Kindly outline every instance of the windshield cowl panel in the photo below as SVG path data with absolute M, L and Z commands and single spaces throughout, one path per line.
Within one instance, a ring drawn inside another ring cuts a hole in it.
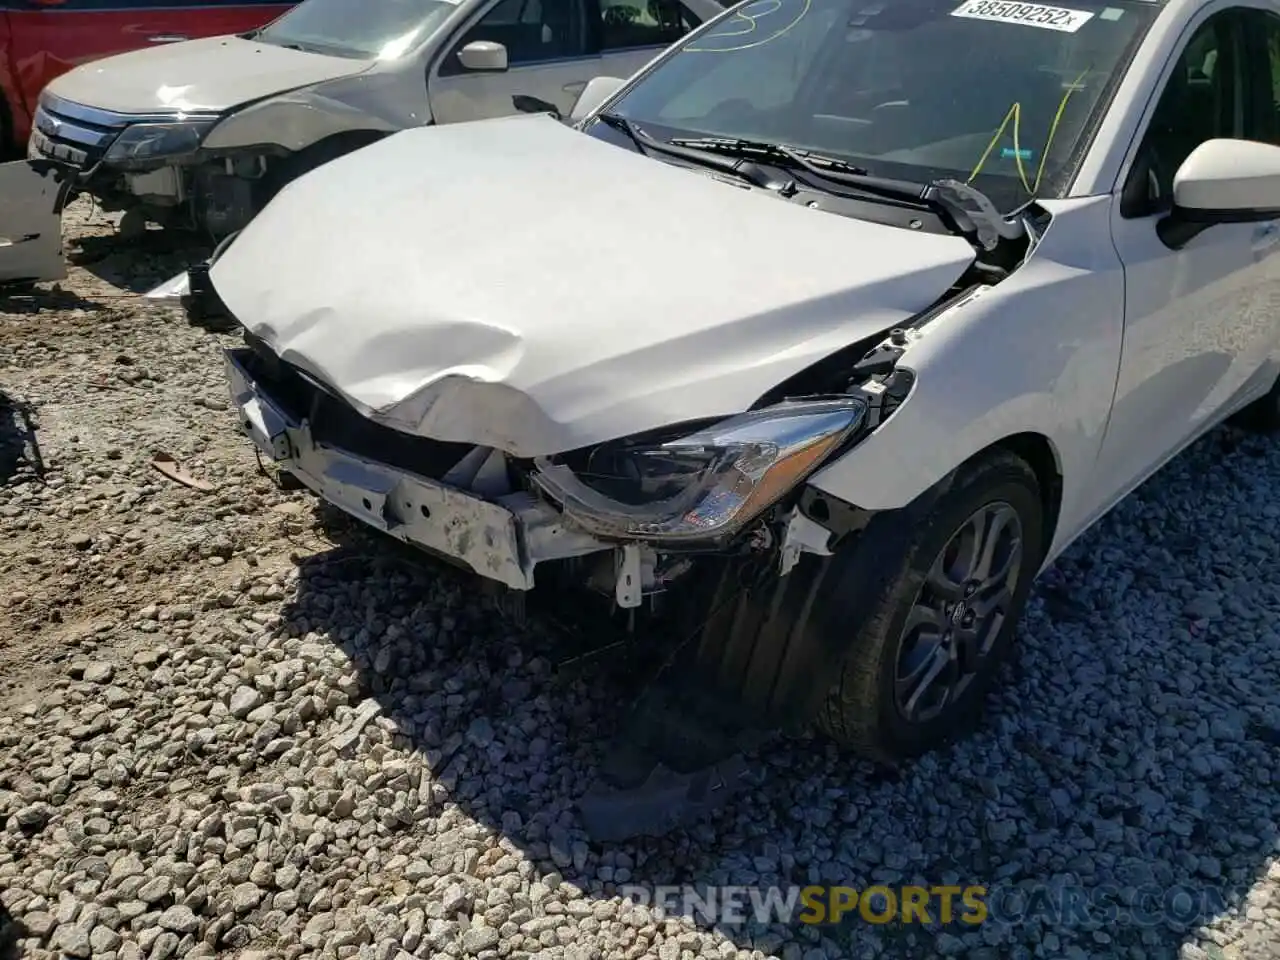
M 393 60 L 401 57 L 418 46 L 441 26 L 456 9 L 455 0 L 380 0 L 376 3 L 365 3 L 360 0 L 305 0 L 253 35 L 260 42 L 328 55 L 373 60 Z
M 878 178 L 917 183 L 951 180 L 969 184 L 987 194 L 1002 213 L 1017 209 L 1033 198 L 1064 196 L 1094 129 L 1156 13 L 1154 5 L 1130 0 L 1071 0 L 1071 6 L 993 0 L 754 0 L 679 44 L 609 108 L 613 114 L 654 133 L 679 139 L 716 137 L 779 144 L 838 160 Z

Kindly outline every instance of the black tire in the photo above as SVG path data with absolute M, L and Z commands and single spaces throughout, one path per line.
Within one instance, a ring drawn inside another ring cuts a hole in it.
M 837 681 L 818 714 L 818 725 L 835 740 L 874 761 L 893 763 L 926 753 L 971 730 L 981 717 L 985 699 L 1007 655 L 1044 551 L 1044 516 L 1041 495 L 1035 474 L 1025 462 L 1007 450 L 994 450 L 961 467 L 914 523 L 885 526 L 872 523 L 845 556 L 837 555 L 822 613 L 826 631 L 857 626 Z M 963 691 L 933 719 L 912 723 L 904 717 L 894 698 L 894 682 L 904 629 L 930 567 L 970 517 L 988 505 L 1000 503 L 1012 508 L 1020 521 L 1022 556 L 1005 615 L 976 674 Z M 867 559 L 897 555 L 874 598 L 858 597 L 857 579 L 871 575 Z
M 1280 380 L 1277 380 L 1268 393 L 1229 418 L 1232 424 L 1242 429 L 1261 434 L 1272 434 L 1280 432 Z
M 255 206 L 259 211 L 290 182 L 322 165 L 370 144 L 381 138 L 382 134 L 371 131 L 364 131 L 330 137 L 280 160 L 268 168 L 266 174 L 258 184 L 254 197 Z
M 647 747 L 678 771 L 697 769 L 722 758 L 733 742 L 775 728 L 797 732 L 814 721 L 837 741 L 874 760 L 892 762 L 925 752 L 973 724 L 1010 641 L 1044 551 L 1043 507 L 1035 474 L 1023 460 L 1005 450 L 994 450 L 965 465 L 903 509 L 874 515 L 863 530 L 826 558 L 804 553 L 787 577 L 779 577 L 776 562 L 727 558 L 717 570 L 709 557 L 701 570 L 706 580 L 683 591 L 690 604 L 683 623 L 699 625 L 696 642 L 683 650 L 664 674 L 659 688 L 643 696 L 632 717 Z M 970 684 L 968 697 L 927 729 L 912 731 L 892 721 L 892 688 L 886 700 L 884 675 L 923 573 L 958 526 L 991 496 L 1012 504 L 1021 522 L 1024 560 L 1002 630 L 990 650 L 982 682 Z

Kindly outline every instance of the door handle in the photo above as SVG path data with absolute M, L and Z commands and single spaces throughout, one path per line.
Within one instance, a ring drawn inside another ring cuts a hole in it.
M 587 87 L 587 81 L 574 81 L 563 85 L 562 90 L 566 93 L 576 95 L 581 93 Z
M 190 40 L 189 36 L 174 34 L 153 34 L 146 37 L 148 43 L 171 43 L 184 42 Z

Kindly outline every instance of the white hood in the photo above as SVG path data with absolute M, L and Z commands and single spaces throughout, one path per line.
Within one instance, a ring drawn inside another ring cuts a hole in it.
M 211 270 L 211 280 L 227 309 L 283 358 L 330 386 L 366 416 L 441 440 L 492 445 L 521 457 L 554 453 L 686 420 L 741 412 L 777 383 L 847 344 L 891 327 L 935 301 L 974 258 L 971 246 L 962 238 L 916 233 L 821 212 L 637 155 L 536 115 L 409 130 L 320 168 L 287 187 L 228 248 Z
M 46 87 L 50 93 L 73 102 L 122 113 L 189 112 L 221 112 L 245 103 L 304 86 L 360 73 L 372 64 L 368 61 L 329 56 L 250 41 L 232 35 L 162 45 L 105 58 L 79 66 L 55 79 Z

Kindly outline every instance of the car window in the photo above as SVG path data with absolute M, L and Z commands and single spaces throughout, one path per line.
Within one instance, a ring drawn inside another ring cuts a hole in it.
M 609 108 L 657 135 L 726 137 L 785 144 L 837 157 L 877 175 L 921 183 L 947 178 L 973 183 L 1007 211 L 1034 197 L 1062 196 L 1088 144 L 1099 112 L 1105 108 L 1159 7 L 1129 0 L 1071 0 L 1070 6 L 983 0 L 747 0 L 709 30 L 688 37 Z
M 262 43 L 292 47 L 331 55 L 388 60 L 398 58 L 431 35 L 455 10 L 455 3 L 448 0 L 382 0 L 376 4 L 353 3 L 348 0 L 305 0 L 254 34 L 254 39 Z
M 1258 87 L 1250 109 L 1247 113 L 1248 121 L 1256 126 L 1256 139 L 1280 146 L 1280 17 L 1262 10 L 1250 10 L 1253 22 L 1247 35 L 1255 38 L 1259 46 L 1258 58 L 1262 69 L 1257 73 Z
M 651 46 L 665 46 L 681 38 L 699 24 L 699 19 L 676 0 L 600 0 L 601 23 L 601 47 L 604 51 Z
M 465 72 L 457 58 L 457 51 L 474 41 L 488 41 L 500 43 L 506 47 L 509 67 L 587 56 L 585 7 L 582 0 L 499 0 L 456 44 L 441 66 L 440 75 L 454 75 Z
M 1280 17 L 1267 13 L 1264 17 L 1265 40 L 1268 53 L 1268 67 L 1270 83 L 1271 107 L 1280 107 Z
M 1122 199 L 1122 213 L 1128 216 L 1146 215 L 1166 209 L 1171 201 L 1173 178 L 1177 170 L 1195 148 L 1209 139 L 1242 137 L 1253 132 L 1244 124 L 1243 11 L 1230 9 L 1210 18 L 1196 30 L 1175 62 L 1139 148 Z

